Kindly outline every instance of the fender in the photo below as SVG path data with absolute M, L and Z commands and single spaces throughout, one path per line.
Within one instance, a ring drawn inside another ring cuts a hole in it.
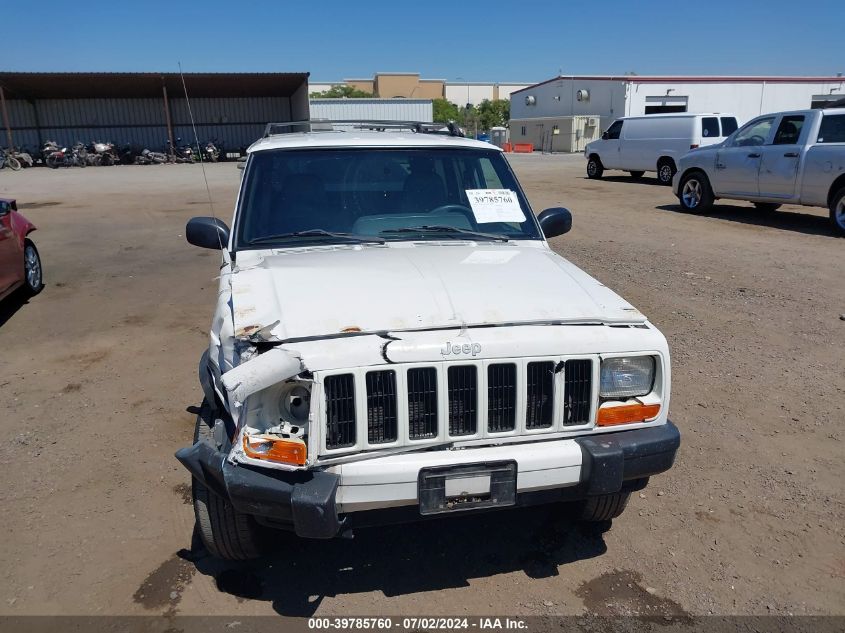
M 300 373 L 304 369 L 300 358 L 280 348 L 273 348 L 231 369 L 222 376 L 222 382 L 228 393 L 230 402 L 234 406 L 240 406 L 248 396 L 287 379 Z

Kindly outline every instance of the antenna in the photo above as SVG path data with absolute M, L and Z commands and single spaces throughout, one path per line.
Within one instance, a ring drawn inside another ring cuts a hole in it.
M 179 71 L 185 97 L 190 120 L 197 148 L 197 153 L 199 157 L 203 176 L 207 193 L 212 218 L 217 222 L 217 218 L 214 209 L 212 197 L 206 174 L 203 157 L 199 142 L 195 123 L 182 69 L 181 62 L 178 62 Z M 219 231 L 216 231 L 218 242 L 221 251 L 225 250 L 221 239 Z

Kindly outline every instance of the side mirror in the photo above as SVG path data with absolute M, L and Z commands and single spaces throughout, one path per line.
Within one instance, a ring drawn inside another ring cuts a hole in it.
M 570 231 L 572 226 L 572 216 L 570 210 L 560 207 L 555 208 L 550 208 L 543 211 L 538 218 L 540 226 L 546 238 L 551 238 L 564 234 Z
M 602 133 L 601 138 L 602 140 L 606 140 L 608 139 L 608 135 L 607 131 L 606 131 Z
M 228 226 L 222 221 L 213 217 L 194 217 L 187 222 L 186 229 L 186 238 L 189 244 L 200 247 L 217 250 L 224 250 L 228 245 L 230 232 Z

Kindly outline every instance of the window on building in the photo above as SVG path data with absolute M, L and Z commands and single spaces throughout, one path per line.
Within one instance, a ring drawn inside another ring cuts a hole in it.
M 734 138 L 733 145 L 738 147 L 755 146 L 763 145 L 768 137 L 774 121 L 774 117 L 766 117 L 766 118 L 755 120 L 745 126 Z
M 819 130 L 818 143 L 845 143 L 845 115 L 829 115 L 823 117 Z
M 721 117 L 721 124 L 722 136 L 727 137 L 738 129 L 738 125 L 737 121 L 735 117 Z
M 604 138 L 610 140 L 615 139 L 619 139 L 623 125 L 623 121 L 617 120 L 609 127 L 605 133 Z
M 702 120 L 702 137 L 707 138 L 719 137 L 719 122 L 717 117 L 704 117 Z
M 775 135 L 773 142 L 774 145 L 793 145 L 798 143 L 798 142 L 805 118 L 803 115 L 790 115 L 783 117 Z

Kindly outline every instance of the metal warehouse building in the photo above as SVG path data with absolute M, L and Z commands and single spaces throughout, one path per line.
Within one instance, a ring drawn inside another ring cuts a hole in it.
M 5 144 L 38 149 L 49 139 L 67 147 L 77 141 L 87 142 L 96 141 L 136 144 L 154 150 L 165 148 L 168 138 L 182 138 L 184 142 L 193 142 L 194 138 L 181 77 L 179 73 L 28 73 L 0 72 L 0 112 L 5 135 Z M 266 123 L 309 119 L 308 73 L 212 73 L 208 74 L 185 74 L 184 78 L 200 142 L 217 138 L 228 152 L 244 148 L 262 136 Z
M 312 119 L 349 120 L 408 121 L 433 122 L 433 105 L 431 100 L 425 99 L 412 99 L 398 98 L 394 99 L 360 98 L 349 99 L 339 98 L 311 98 L 310 103 L 310 110 Z
M 688 76 L 682 77 L 625 75 L 621 76 L 560 76 L 511 93 L 511 140 L 516 143 L 533 143 L 536 149 L 547 147 L 550 134 L 558 134 L 568 118 L 582 116 L 589 117 L 596 126 L 582 127 L 580 136 L 595 137 L 617 117 L 673 112 L 718 112 L 734 114 L 743 123 L 763 113 L 823 106 L 845 97 L 845 77 Z M 582 143 L 572 142 L 575 148 Z

